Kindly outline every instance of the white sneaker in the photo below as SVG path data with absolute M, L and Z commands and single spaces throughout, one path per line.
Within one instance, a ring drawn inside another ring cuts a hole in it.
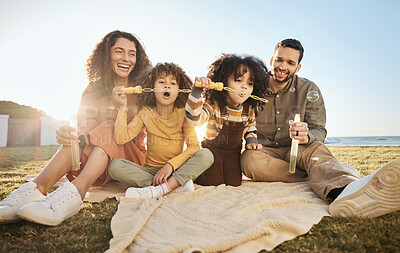
M 21 207 L 27 204 L 40 199 L 45 196 L 36 188 L 37 184 L 33 182 L 29 182 L 22 185 L 17 189 L 12 192 L 7 198 L 0 202 L 0 224 L 15 222 L 21 220 L 21 219 L 17 214 Z
M 192 192 L 196 189 L 194 189 L 194 185 L 192 180 L 190 180 L 186 182 L 184 186 L 177 187 L 173 192 Z
M 346 186 L 342 193 L 337 197 L 335 201 L 330 204 L 329 211 L 332 216 L 355 217 L 366 217 L 371 218 L 383 215 L 400 209 L 400 157 L 384 165 L 373 173 L 361 179 L 355 181 Z
M 126 190 L 125 197 L 129 198 L 148 199 L 153 198 L 157 198 L 161 196 L 162 194 L 161 190 L 158 189 L 154 186 L 146 186 L 148 187 L 139 188 L 131 187 Z
M 24 219 L 41 224 L 52 226 L 56 226 L 69 217 L 70 217 L 79 212 L 81 205 L 83 202 L 76 186 L 70 182 L 66 182 L 61 186 L 41 200 L 33 202 L 24 206 L 19 210 L 18 215 L 19 216 Z

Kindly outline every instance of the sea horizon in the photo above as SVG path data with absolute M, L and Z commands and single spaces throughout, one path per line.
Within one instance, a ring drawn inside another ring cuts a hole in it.
M 400 147 L 400 136 L 354 136 L 336 137 L 332 137 L 330 136 L 326 138 L 324 143 L 327 145 L 338 146 L 342 145 L 361 146 L 395 146 L 399 145 Z

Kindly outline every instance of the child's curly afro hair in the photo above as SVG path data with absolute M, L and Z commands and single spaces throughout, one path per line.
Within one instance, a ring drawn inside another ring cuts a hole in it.
M 222 54 L 222 56 L 212 63 L 209 68 L 209 72 L 207 76 L 214 82 L 222 82 L 226 85 L 229 76 L 233 74 L 235 79 L 236 79 L 242 76 L 248 71 L 250 72 L 252 82 L 254 86 L 252 94 L 261 97 L 265 97 L 268 81 L 268 70 L 263 61 L 257 57 L 244 55 L 226 54 Z M 227 91 L 208 90 L 206 93 L 206 97 L 213 103 L 217 103 L 218 105 L 222 105 L 226 101 Z M 262 110 L 264 102 L 249 97 L 246 101 L 253 109 L 257 115 L 258 111 Z

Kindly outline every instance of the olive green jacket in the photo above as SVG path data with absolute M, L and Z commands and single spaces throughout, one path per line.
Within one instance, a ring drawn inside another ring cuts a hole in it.
M 325 128 L 326 122 L 326 112 L 323 98 L 321 93 L 316 84 L 306 79 L 294 75 L 285 88 L 277 93 L 272 93 L 269 89 L 266 98 L 269 102 L 264 105 L 264 110 L 258 113 L 256 124 L 257 130 L 258 142 L 269 147 L 282 147 L 291 145 L 291 139 L 289 136 L 289 120 L 293 120 L 296 113 L 300 113 L 300 121 L 308 123 L 309 132 L 308 135 L 310 140 L 309 143 L 316 141 L 324 142 L 327 132 Z

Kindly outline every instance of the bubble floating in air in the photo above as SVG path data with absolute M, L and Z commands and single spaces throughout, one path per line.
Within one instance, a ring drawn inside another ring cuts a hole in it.
M 310 91 L 307 95 L 307 99 L 311 102 L 316 102 L 318 100 L 320 96 L 318 92 L 316 91 Z

